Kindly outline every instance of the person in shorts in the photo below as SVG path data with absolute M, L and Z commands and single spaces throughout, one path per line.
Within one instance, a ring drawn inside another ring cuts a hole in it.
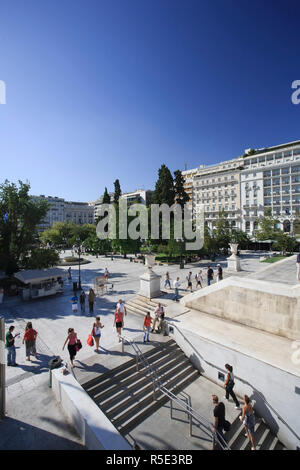
M 253 408 L 250 398 L 246 395 L 244 395 L 244 404 L 242 412 L 240 419 L 244 426 L 246 432 L 245 437 L 248 437 L 252 445 L 251 450 L 256 450 L 255 439 L 254 441 L 255 425 L 255 420 Z
M 22 343 L 24 344 L 25 341 L 26 355 L 26 360 L 31 362 L 30 355 L 34 355 L 37 360 L 36 343 L 36 339 L 38 334 L 36 330 L 33 329 L 32 324 L 31 322 L 28 322 L 26 326 L 25 332 Z
M 114 314 L 114 325 L 116 328 L 117 332 L 119 336 L 119 342 L 121 342 L 121 338 L 120 337 L 122 333 L 123 319 L 123 314 L 120 309 L 121 308 L 117 307 Z
M 101 324 L 100 317 L 101 316 L 97 316 L 95 322 L 94 322 L 91 334 L 93 337 L 95 341 L 96 345 L 96 351 L 98 351 L 99 347 L 100 340 L 101 336 L 101 329 L 105 326 Z

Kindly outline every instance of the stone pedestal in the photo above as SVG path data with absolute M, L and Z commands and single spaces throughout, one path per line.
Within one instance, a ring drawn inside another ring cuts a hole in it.
M 146 297 L 150 299 L 152 298 L 159 297 L 161 294 L 160 286 L 161 280 L 161 276 L 153 272 L 152 269 L 148 269 L 148 271 L 140 277 L 140 288 L 139 295 Z
M 236 271 L 234 272 L 240 271 L 242 270 L 240 264 L 240 258 L 234 254 L 227 258 L 227 269 L 230 271 Z

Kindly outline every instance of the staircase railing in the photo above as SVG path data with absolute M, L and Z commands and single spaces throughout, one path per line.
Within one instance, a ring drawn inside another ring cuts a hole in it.
M 138 371 L 139 369 L 138 363 L 141 362 L 145 370 L 140 370 L 140 372 L 148 374 L 152 382 L 153 388 L 153 400 L 156 401 L 156 390 L 158 390 L 171 401 L 170 413 L 172 418 L 172 413 L 173 401 L 188 414 L 189 419 L 190 429 L 190 436 L 192 433 L 192 427 L 193 423 L 197 423 L 202 430 L 212 439 L 213 444 L 213 448 L 218 447 L 223 450 L 231 450 L 221 433 L 216 430 L 212 431 L 213 424 L 191 407 L 191 405 L 179 398 L 166 387 L 162 383 L 155 368 L 151 366 L 149 362 L 142 352 L 137 343 L 124 335 L 120 335 L 122 342 L 122 349 L 124 352 L 124 343 L 126 342 L 131 346 L 135 353 L 136 357 L 136 366 Z
M 280 422 L 282 422 L 285 427 L 300 441 L 300 437 L 298 435 L 282 417 L 264 397 L 252 384 L 243 379 L 239 377 L 235 374 L 235 378 L 244 384 L 251 387 L 260 398 L 264 404 L 268 406 L 273 412 L 276 416 Z M 196 349 L 177 326 L 171 322 L 167 322 L 178 331 L 187 343 L 200 358 L 204 362 L 210 366 L 220 370 L 220 368 L 214 364 L 206 360 Z M 207 342 L 207 339 L 197 334 L 201 339 Z

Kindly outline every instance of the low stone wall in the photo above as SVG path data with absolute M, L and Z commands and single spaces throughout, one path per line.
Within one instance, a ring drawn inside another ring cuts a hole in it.
M 90 450 L 131 450 L 131 446 L 121 435 L 106 416 L 84 390 L 71 373 L 67 375 L 62 375 L 62 369 L 52 370 L 52 388 L 57 400 L 61 405 L 66 415 L 71 423 L 75 428 L 80 436 L 85 446 Z
M 233 321 L 268 332 L 291 339 L 299 339 L 300 335 L 300 286 L 290 286 L 251 279 L 231 277 L 195 293 L 185 296 L 180 302 L 187 307 Z

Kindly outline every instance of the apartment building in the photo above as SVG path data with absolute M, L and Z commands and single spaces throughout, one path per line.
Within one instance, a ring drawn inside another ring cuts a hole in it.
M 132 192 L 122 193 L 121 198 L 127 200 L 127 205 L 129 206 L 133 204 L 138 203 L 143 204 L 147 206 L 151 203 L 153 191 L 151 190 L 138 189 Z M 95 221 L 99 215 L 101 206 L 103 202 L 103 196 L 102 196 L 94 202 L 90 203 L 94 206 L 94 215 Z M 114 192 L 109 192 L 110 199 L 110 203 L 113 203 L 114 197 Z
M 223 209 L 228 219 L 229 226 L 233 228 L 241 228 L 241 215 L 240 177 L 240 173 L 244 163 L 242 158 L 238 158 L 209 166 L 202 166 L 188 172 L 182 172 L 187 185 L 192 185 L 192 190 L 190 191 L 193 214 L 195 214 L 203 208 L 205 216 L 205 222 L 209 229 L 213 229 L 216 224 L 219 212 Z
M 293 233 L 293 225 L 297 216 L 300 217 L 300 141 L 292 142 L 272 147 L 256 150 L 254 155 L 250 156 L 244 158 L 244 167 L 241 173 L 241 204 L 243 213 L 241 228 L 249 234 L 255 237 L 255 231 L 258 227 L 259 218 L 263 216 L 266 208 L 270 208 L 273 216 L 279 219 L 282 230 Z
M 80 225 L 87 223 L 91 224 L 94 220 L 94 207 L 88 203 L 82 202 L 65 201 L 65 199 L 57 197 L 41 195 L 39 196 L 31 196 L 35 200 L 45 200 L 51 205 L 42 224 L 39 225 L 39 230 L 45 230 L 51 227 L 54 222 L 73 222 Z

